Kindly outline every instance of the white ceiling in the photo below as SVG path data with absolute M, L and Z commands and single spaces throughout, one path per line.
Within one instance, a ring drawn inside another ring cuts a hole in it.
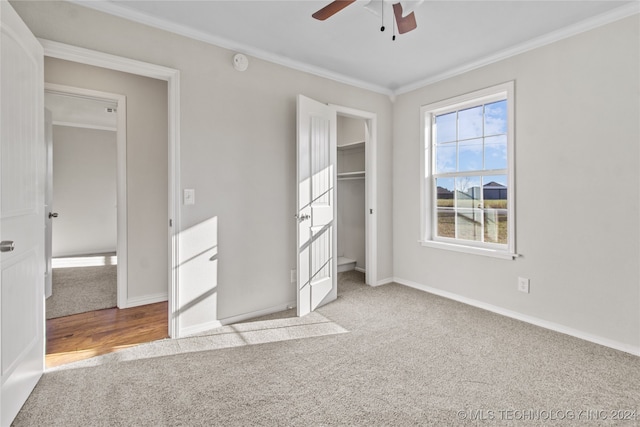
M 302 0 L 294 1 L 202 0 L 198 1 L 72 0 L 76 3 L 182 34 L 250 55 L 385 93 L 401 93 L 450 74 L 479 66 L 638 12 L 638 1 L 590 0 L 551 1 L 537 0 L 485 1 L 427 0 L 416 9 L 417 29 L 392 40 L 392 10 L 389 2 L 385 7 L 385 32 L 380 32 L 381 18 L 363 8 L 367 1 L 360 0 L 325 21 L 314 20 L 310 15 L 332 1 Z

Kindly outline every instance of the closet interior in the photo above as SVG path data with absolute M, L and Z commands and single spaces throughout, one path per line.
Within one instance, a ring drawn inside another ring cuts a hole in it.
M 354 270 L 365 272 L 366 246 L 366 202 L 365 197 L 366 193 L 365 130 L 365 120 L 343 116 L 338 116 L 337 127 L 337 244 L 338 268 L 339 272 Z

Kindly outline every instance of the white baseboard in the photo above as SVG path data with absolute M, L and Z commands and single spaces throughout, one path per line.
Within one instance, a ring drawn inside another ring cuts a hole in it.
M 640 347 L 638 347 L 581 331 L 559 324 L 516 312 L 466 297 L 460 295 L 396 277 L 392 280 L 399 284 L 413 288 L 482 309 L 544 328 L 568 335 L 594 343 L 635 355 L 640 357 Z
M 168 299 L 168 293 L 160 293 L 162 294 L 149 295 L 140 297 L 132 298 L 127 298 L 125 307 L 118 307 L 122 309 L 125 308 L 130 308 L 150 304 L 167 301 Z
M 111 254 L 115 255 L 118 249 L 114 248 L 106 248 L 94 249 L 88 250 L 84 249 L 80 251 L 74 251 L 58 253 L 52 255 L 53 259 L 57 258 L 78 257 L 102 257 L 106 254 Z
M 366 274 L 366 269 L 362 268 L 356 266 L 355 269 L 356 271 Z
M 180 328 L 180 331 L 178 337 L 182 338 L 208 331 L 219 327 L 223 326 L 220 321 L 216 320 L 216 321 L 207 322 L 205 323 L 183 328 Z
M 375 287 L 380 286 L 394 282 L 394 278 L 384 278 L 386 279 L 382 279 L 375 283 L 370 285 L 371 286 Z
M 267 315 L 278 312 L 283 311 L 296 306 L 296 301 L 291 302 L 287 303 L 252 312 L 246 313 L 225 318 L 220 320 L 221 325 L 226 325 L 239 322 L 253 318 Z

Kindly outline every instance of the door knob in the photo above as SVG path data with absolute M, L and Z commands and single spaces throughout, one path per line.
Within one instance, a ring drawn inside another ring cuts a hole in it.
M 58 213 L 51 213 L 51 211 L 48 215 L 49 218 L 56 218 L 58 217 Z
M 14 250 L 15 248 L 14 241 L 1 241 L 0 244 L 0 252 L 10 252 Z
M 312 217 L 308 214 L 304 214 L 302 215 L 295 215 L 299 222 L 302 222 L 311 218 Z

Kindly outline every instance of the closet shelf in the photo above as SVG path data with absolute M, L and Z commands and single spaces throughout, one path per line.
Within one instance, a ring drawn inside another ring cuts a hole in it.
M 337 176 L 339 180 L 346 179 L 364 179 L 365 177 L 365 171 L 355 171 L 353 172 L 346 172 L 338 173 Z
M 359 142 L 354 142 L 341 145 L 338 145 L 337 148 L 339 150 L 343 150 L 359 148 L 364 147 L 365 142 L 363 141 L 357 141 Z

